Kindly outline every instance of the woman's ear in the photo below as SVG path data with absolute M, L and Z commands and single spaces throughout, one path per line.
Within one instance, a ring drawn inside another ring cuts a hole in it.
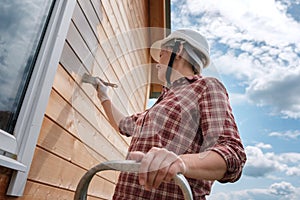
M 180 44 L 178 51 L 176 54 L 176 58 L 181 58 L 183 55 L 184 50 L 183 45 L 184 44 Z

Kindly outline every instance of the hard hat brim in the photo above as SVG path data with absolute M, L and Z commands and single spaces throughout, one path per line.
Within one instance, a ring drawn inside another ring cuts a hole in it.
M 165 43 L 166 42 L 168 41 L 165 41 L 166 38 L 162 40 L 159 40 L 153 43 L 150 49 L 150 54 L 152 57 L 156 62 L 159 62 L 160 56 L 160 52 L 162 48 L 161 49 L 161 45 Z

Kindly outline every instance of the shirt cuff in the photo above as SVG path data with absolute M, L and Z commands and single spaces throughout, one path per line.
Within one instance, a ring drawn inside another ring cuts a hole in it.
M 120 134 L 124 135 L 125 136 L 129 137 L 131 136 L 129 132 L 128 131 L 128 121 L 130 117 L 126 117 L 120 120 L 122 121 L 119 122 L 119 126 L 118 124 Z
M 220 155 L 222 156 L 225 161 L 227 166 L 227 170 L 222 179 L 218 180 L 220 183 L 235 182 L 241 177 L 242 171 L 245 161 L 246 160 L 242 158 L 245 156 L 241 155 L 239 157 L 238 151 L 237 151 L 233 149 L 228 146 L 223 146 L 220 145 L 207 149 L 208 150 L 216 152 Z
M 122 119 L 120 121 L 118 125 L 119 129 L 119 131 L 121 134 L 126 136 L 129 137 L 133 135 L 136 125 L 136 122 L 139 117 L 142 113 L 136 113 L 136 114 L 129 116 L 125 117 Z

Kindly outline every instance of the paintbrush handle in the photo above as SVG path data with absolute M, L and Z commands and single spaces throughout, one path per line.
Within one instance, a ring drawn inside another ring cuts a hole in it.
M 98 77 L 94 77 L 86 73 L 84 73 L 82 77 L 82 82 L 86 83 L 90 83 L 91 84 L 96 88 L 97 88 L 97 80 L 102 82 L 105 86 L 109 86 L 115 88 L 119 87 L 118 86 L 118 85 L 113 83 L 107 82 Z
M 98 78 L 104 85 L 109 86 L 115 88 L 119 87 L 118 86 L 118 85 L 113 83 L 107 82 L 99 78 Z

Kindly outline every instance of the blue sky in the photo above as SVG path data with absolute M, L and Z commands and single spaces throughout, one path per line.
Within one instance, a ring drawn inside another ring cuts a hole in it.
M 208 200 L 215 200 L 220 199 L 227 200 L 253 199 L 266 200 L 300 199 L 300 150 L 299 146 L 300 136 L 300 0 L 225 0 L 184 0 L 171 0 L 171 26 L 173 30 L 180 28 L 192 28 L 198 30 L 208 37 L 211 48 L 211 55 L 214 63 L 202 73 L 208 76 L 215 76 L 221 80 L 228 90 L 231 103 L 245 148 L 247 153 L 248 159 L 242 178 L 235 184 L 222 184 L 216 183 Z

